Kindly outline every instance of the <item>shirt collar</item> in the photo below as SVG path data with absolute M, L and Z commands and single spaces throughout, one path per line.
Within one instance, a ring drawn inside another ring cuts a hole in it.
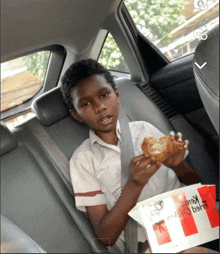
M 107 144 L 95 134 L 94 130 L 90 129 L 89 134 L 90 141 L 91 147 L 92 149 L 93 147 L 96 142 L 100 144 L 105 146 L 107 145 L 109 144 Z M 119 120 L 117 120 L 116 129 L 116 134 L 119 139 L 120 142 L 121 140 L 121 130 Z

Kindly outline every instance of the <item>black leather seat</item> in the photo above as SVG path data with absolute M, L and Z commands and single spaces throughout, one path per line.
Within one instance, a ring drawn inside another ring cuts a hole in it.
M 216 130 L 219 135 L 219 25 L 212 30 L 207 33 L 208 37 L 206 40 L 201 40 L 195 51 L 194 58 L 193 67 L 195 78 L 199 92 L 205 108 Z

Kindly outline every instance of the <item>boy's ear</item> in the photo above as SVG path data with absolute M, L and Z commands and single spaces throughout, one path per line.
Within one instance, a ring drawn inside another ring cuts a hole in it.
M 69 111 L 72 117 L 76 120 L 81 123 L 85 122 L 84 121 L 78 114 L 74 109 L 72 109 Z
M 115 92 L 116 96 L 117 94 L 118 100 L 119 105 L 120 103 L 120 95 L 118 89 L 116 87 Z

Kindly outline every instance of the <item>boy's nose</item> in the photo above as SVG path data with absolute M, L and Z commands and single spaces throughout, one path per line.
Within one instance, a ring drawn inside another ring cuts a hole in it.
M 96 102 L 95 105 L 95 112 L 98 113 L 99 113 L 106 109 L 106 107 L 104 103 L 102 102 Z

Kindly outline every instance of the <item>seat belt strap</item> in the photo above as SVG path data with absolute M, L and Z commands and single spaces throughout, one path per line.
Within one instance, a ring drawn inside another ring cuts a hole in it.
M 69 161 L 56 144 L 51 138 L 44 128 L 40 124 L 36 118 L 28 122 L 28 128 L 38 140 L 45 151 L 49 156 L 51 160 L 55 165 L 59 174 L 69 190 L 74 196 L 73 191 L 69 170 Z M 129 124 L 128 118 L 124 110 L 121 107 L 119 114 L 119 119 L 121 130 L 121 157 L 122 175 L 121 180 L 122 178 L 122 189 L 127 182 L 129 178 L 129 164 L 131 160 L 134 156 L 133 144 L 129 127 L 128 122 Z M 137 253 L 138 244 L 137 239 L 137 222 L 130 218 L 125 228 L 125 253 Z
M 56 164 L 57 171 L 69 190 L 72 195 L 74 196 L 69 170 L 69 162 L 67 158 L 52 139 L 42 126 L 38 121 L 36 118 L 32 120 L 27 123 L 29 129 L 39 142 L 52 161 L 52 162 Z M 86 232 L 87 238 L 85 235 L 82 230 L 82 232 L 88 241 L 93 247 L 95 252 L 99 251 L 98 252 L 98 253 L 103 252 L 103 250 L 99 250 L 96 244 L 94 244 L 96 239 L 95 237 L 91 242 L 91 232 Z M 59 198 L 61 198 L 71 215 L 74 219 L 81 231 L 81 228 L 78 222 L 76 221 L 77 219 L 74 212 L 70 202 L 67 202 L 63 200 L 62 196 Z M 114 245 L 114 246 L 110 247 L 110 253 L 121 253 L 120 248 L 119 250 L 118 246 Z M 57 191 L 59 197 L 60 192 L 56 190 Z M 51 183 L 54 188 L 56 189 L 54 185 Z
M 133 143 L 130 131 L 129 125 L 129 121 L 128 117 L 125 112 L 123 108 L 120 107 L 119 114 L 119 120 L 121 131 L 121 176 L 121 180 L 122 188 L 124 187 L 129 179 L 130 176 L 129 171 L 129 166 L 131 159 L 135 156 L 134 154 L 134 150 Z
M 71 194 L 74 195 L 72 186 L 71 181 L 69 169 L 69 162 L 67 158 L 52 139 L 41 124 L 36 120 L 38 119 L 34 119 L 28 122 L 28 128 L 37 139 L 40 143 L 40 144 L 48 155 L 51 160 L 55 165 L 60 176 L 66 185 Z
M 121 188 L 123 189 L 126 184 L 128 181 L 130 176 L 129 169 L 129 165 L 131 160 L 134 156 L 134 150 L 133 143 L 130 131 L 128 118 L 124 110 L 120 106 L 119 115 L 119 120 L 121 131 Z M 125 253 L 137 253 L 138 251 L 137 229 L 137 222 L 131 218 L 130 218 L 126 226 L 124 231 L 125 237 Z

